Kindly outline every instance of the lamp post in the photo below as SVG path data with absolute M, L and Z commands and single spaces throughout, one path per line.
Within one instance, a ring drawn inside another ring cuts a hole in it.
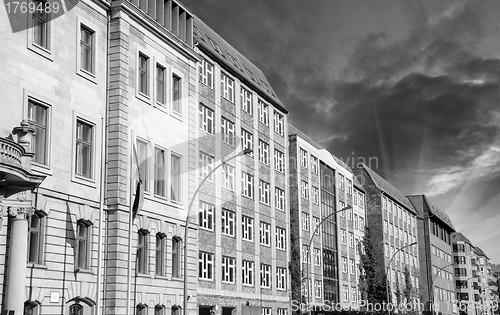
M 308 291 L 308 305 L 309 307 L 311 293 L 309 289 L 309 274 L 310 270 L 309 265 L 309 257 L 310 259 L 310 256 L 312 261 L 311 252 L 311 245 L 315 235 L 320 226 L 329 218 L 338 213 L 350 209 L 352 209 L 352 207 L 353 206 L 349 205 L 332 213 L 323 218 L 315 228 L 312 234 L 308 244 L 308 248 L 309 252 L 308 253 L 308 257 L 306 257 L 306 284 Z
M 390 303 L 389 294 L 389 284 L 390 286 L 389 271 L 390 265 L 392 261 L 399 252 L 405 248 L 412 246 L 417 244 L 417 242 L 413 242 L 413 243 L 408 244 L 400 248 L 394 253 L 390 259 L 386 268 L 387 280 L 386 290 L 387 298 L 388 303 Z M 388 308 L 388 312 L 390 315 L 390 312 Z
M 188 230 L 190 222 L 189 218 L 190 211 L 192 207 L 194 201 L 199 191 L 208 178 L 218 169 L 224 165 L 231 160 L 236 158 L 236 157 L 252 153 L 252 149 L 248 148 L 229 158 L 221 160 L 221 163 L 214 168 L 206 175 L 198 186 L 193 195 L 187 209 L 185 224 L 184 245 L 184 251 L 183 274 L 183 297 L 184 301 L 183 305 L 184 309 L 184 315 L 187 315 L 187 305 L 188 301 L 187 288 L 187 266 L 188 268 L 187 259 Z
M 452 263 L 447 265 L 446 265 L 442 267 L 437 270 L 435 275 L 433 277 L 431 283 L 431 291 L 432 297 L 430 307 L 430 309 L 433 313 L 434 315 L 434 283 L 435 279 L 441 270 L 445 270 L 443 269 L 454 265 L 454 263 Z

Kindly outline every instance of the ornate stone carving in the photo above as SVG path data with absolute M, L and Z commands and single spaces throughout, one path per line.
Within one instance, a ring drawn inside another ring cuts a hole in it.
M 35 211 L 34 207 L 16 207 L 11 206 L 7 207 L 7 213 L 9 216 L 16 217 L 21 214 L 24 214 L 26 218 L 27 218 L 31 217 L 34 213 Z

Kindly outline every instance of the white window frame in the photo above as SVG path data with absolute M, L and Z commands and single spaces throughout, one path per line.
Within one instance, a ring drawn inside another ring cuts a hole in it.
M 251 92 L 247 89 L 243 87 L 241 87 L 240 98 L 241 96 L 241 109 L 245 112 L 251 115 L 253 115 L 253 96 Z
M 284 134 L 284 116 L 279 113 L 275 111 L 274 112 L 274 129 L 275 133 L 279 133 L 278 134 L 283 136 Z
M 221 96 L 232 103 L 234 103 L 235 89 L 235 82 L 233 79 L 223 72 L 221 72 Z
M 308 167 L 308 155 L 307 151 L 301 148 L 300 149 L 300 163 L 301 167 L 305 168 L 306 170 Z
M 215 207 L 213 204 L 200 200 L 199 201 L 199 227 L 206 230 L 213 231 L 214 229 L 214 225 Z
M 275 208 L 281 211 L 284 211 L 285 209 L 285 191 L 282 189 L 278 187 L 275 187 Z
M 254 262 L 245 260 L 242 260 L 242 285 L 245 286 L 253 286 L 254 284 L 254 278 L 255 274 L 254 273 L 255 271 Z
M 320 219 L 318 217 L 314 217 L 313 215 L 313 226 L 315 230 L 315 235 L 320 235 L 320 232 L 321 228 L 320 226 L 317 230 L 316 228 L 319 224 L 320 223 Z
M 254 239 L 254 219 L 250 217 L 243 215 L 242 218 L 242 239 L 248 241 L 253 241 Z
M 270 184 L 262 180 L 259 180 L 259 202 L 264 204 L 269 205 L 270 203 Z
M 302 212 L 302 229 L 305 231 L 309 231 L 310 229 L 309 214 L 306 212 Z
M 312 202 L 317 205 L 319 205 L 319 189 L 316 187 L 312 186 Z
M 315 297 L 317 298 L 321 298 L 323 295 L 323 285 L 321 280 L 315 280 Z
M 318 174 L 318 158 L 312 155 L 311 156 L 311 170 L 313 174 Z
M 260 265 L 261 283 L 261 288 L 271 289 L 271 265 L 266 264 L 262 264 Z
M 207 86 L 211 89 L 213 89 L 214 69 L 214 65 L 209 62 L 205 59 L 202 59 L 200 63 L 200 68 L 199 66 L 200 72 L 200 82 Z
M 265 103 L 261 100 L 259 98 L 258 102 L 258 106 L 259 122 L 260 122 L 267 126 L 269 125 L 269 105 Z
M 222 166 L 222 187 L 223 187 L 229 190 L 234 190 L 235 176 L 235 167 L 231 165 L 227 164 L 226 164 Z
M 302 198 L 307 200 L 309 199 L 308 182 L 301 180 L 301 196 Z
M 281 151 L 275 148 L 274 150 L 274 154 L 275 170 L 281 173 L 284 173 L 285 171 L 284 157 L 284 153 Z
M 252 151 L 249 156 L 253 156 L 253 134 L 247 130 L 243 128 L 241 128 L 241 141 L 243 149 L 251 149 Z
M 221 268 L 222 282 L 223 283 L 234 283 L 235 281 L 235 258 L 226 256 L 222 256 Z
M 286 268 L 276 266 L 276 289 L 279 290 L 286 290 L 287 286 L 287 272 Z
M 200 151 L 199 154 L 199 177 L 200 179 L 204 179 L 209 173 L 213 171 L 214 167 L 214 157 L 206 153 Z M 214 180 L 214 173 L 212 173 L 207 179 L 208 182 L 213 182 Z
M 260 234 L 260 244 L 264 246 L 270 246 L 271 244 L 271 226 L 269 223 L 262 221 L 260 221 L 259 236 Z
M 265 165 L 269 165 L 269 144 L 264 141 L 260 139 L 259 139 L 258 143 L 259 157 L 259 161 Z
M 234 147 L 235 143 L 235 124 L 229 120 L 223 117 L 221 117 L 221 125 L 222 141 L 232 147 Z
M 224 208 L 222 208 L 221 213 L 221 226 L 222 234 L 225 235 L 233 237 L 235 236 L 235 231 L 236 227 L 235 220 L 236 216 L 235 212 Z
M 286 250 L 286 229 L 280 227 L 276 227 L 276 249 L 281 250 Z
M 315 247 L 316 248 L 313 248 L 314 261 L 314 265 L 319 266 L 321 265 L 321 251 L 320 249 Z
M 201 252 L 200 250 L 199 255 L 199 275 L 198 275 L 200 280 L 209 280 L 209 281 L 213 280 L 214 274 L 214 254 L 206 252 Z
M 242 196 L 249 197 L 247 198 L 253 199 L 254 197 L 254 179 L 253 175 L 250 174 L 245 172 L 242 172 Z
M 199 128 L 205 132 L 209 133 L 210 134 L 214 134 L 214 111 L 201 103 L 199 105 L 199 114 L 200 124 Z

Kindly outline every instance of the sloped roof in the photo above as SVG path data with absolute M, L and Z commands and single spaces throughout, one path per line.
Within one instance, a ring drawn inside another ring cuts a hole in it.
M 355 174 L 353 178 L 353 183 L 355 187 L 359 190 L 363 192 L 366 192 L 364 188 L 362 186 L 357 179 L 357 177 Z
M 332 155 L 336 162 L 338 164 L 349 172 L 352 173 L 353 173 L 352 169 L 344 162 L 340 159 L 334 155 L 332 153 Z
M 451 220 L 447 214 L 436 206 L 430 200 L 426 195 L 422 194 L 423 195 L 415 195 L 407 196 L 407 197 L 410 201 L 411 202 L 413 198 L 422 198 L 426 203 L 428 207 L 431 214 L 432 214 L 440 220 L 450 228 L 454 232 L 456 231 L 453 225 Z
M 397 189 L 370 168 L 364 164 L 360 166 L 365 169 L 367 173 L 370 177 L 375 186 L 389 196 L 402 205 L 415 215 L 417 215 L 417 213 L 410 201 Z
M 245 81 L 246 84 L 253 87 L 264 95 L 276 106 L 286 113 L 288 112 L 276 95 L 263 72 L 227 42 L 200 19 L 196 16 L 194 16 L 193 30 L 195 41 L 206 51 L 226 67 L 232 70 L 233 74 L 238 76 Z
M 485 252 L 478 247 L 474 247 L 476 248 L 474 249 L 476 254 L 479 256 L 483 256 L 487 258 L 488 260 L 489 258 L 485 253 Z
M 456 241 L 460 241 L 465 242 L 469 244 L 473 247 L 475 247 L 474 246 L 470 240 L 461 233 L 459 232 L 454 232 L 456 233 L 452 233 L 452 240 Z
M 291 124 L 289 122 L 288 125 L 288 131 L 289 135 L 297 135 L 299 136 L 308 143 L 312 145 L 314 147 L 319 150 L 324 149 L 322 146 L 317 143 L 304 133 Z

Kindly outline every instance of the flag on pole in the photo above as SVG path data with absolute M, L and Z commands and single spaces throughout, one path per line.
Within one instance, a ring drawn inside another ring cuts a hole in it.
M 132 217 L 134 220 L 142 207 L 144 202 L 144 188 L 141 175 L 140 168 L 139 160 L 137 155 L 137 151 L 134 142 L 133 147 L 133 156 L 134 154 L 133 165 L 131 171 L 132 177 L 135 170 L 137 175 L 135 178 L 135 194 L 132 207 Z

